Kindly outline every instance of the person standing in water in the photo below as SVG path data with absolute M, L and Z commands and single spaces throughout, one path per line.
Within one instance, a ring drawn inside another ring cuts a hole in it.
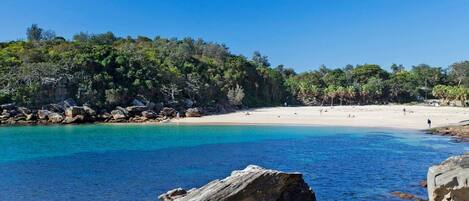
M 432 123 L 430 119 L 427 119 L 427 123 L 429 127 L 430 129 L 431 127 L 431 123 Z

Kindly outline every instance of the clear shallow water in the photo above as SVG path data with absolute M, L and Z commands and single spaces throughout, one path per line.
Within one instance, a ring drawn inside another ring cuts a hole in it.
M 136 125 L 121 126 L 105 125 L 83 125 L 77 126 L 22 127 L 0 127 L 0 200 L 139 200 L 156 200 L 157 195 L 176 187 L 192 188 L 203 185 L 211 180 L 228 176 L 232 170 L 241 169 L 250 164 L 286 171 L 298 171 L 303 173 L 305 179 L 316 192 L 318 200 L 399 200 L 389 195 L 391 191 L 406 191 L 426 198 L 426 190 L 418 186 L 418 182 L 426 177 L 427 168 L 432 164 L 437 163 L 454 154 L 460 154 L 465 151 L 465 144 L 454 143 L 447 138 L 427 135 L 414 131 L 380 129 L 285 126 L 158 126 Z

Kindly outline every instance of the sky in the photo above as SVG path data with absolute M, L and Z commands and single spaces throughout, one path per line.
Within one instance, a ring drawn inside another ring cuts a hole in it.
M 70 39 L 73 35 L 81 31 L 91 33 L 102 33 L 110 30 L 120 37 L 142 35 L 152 38 L 156 36 L 182 38 L 186 37 L 199 38 L 209 41 L 226 44 L 234 54 L 240 54 L 250 57 L 254 51 L 259 51 L 264 55 L 268 55 L 271 65 L 283 64 L 300 72 L 315 69 L 322 65 L 333 68 L 365 63 L 379 64 L 387 70 L 392 63 L 402 64 L 408 67 L 423 63 L 435 66 L 446 67 L 452 63 L 469 59 L 469 0 L 229 0 L 60 0 L 36 1 L 30 0 L 1 0 L 0 5 L 0 41 L 24 39 L 26 28 L 34 23 L 45 29 L 55 30 L 56 34 Z

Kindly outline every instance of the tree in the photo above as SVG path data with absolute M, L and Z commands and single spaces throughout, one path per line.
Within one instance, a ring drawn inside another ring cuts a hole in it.
M 256 65 L 263 67 L 269 67 L 270 65 L 269 60 L 268 62 L 268 57 L 266 56 L 261 55 L 261 53 L 257 51 L 256 51 L 253 53 L 252 60 Z
M 461 86 L 469 87 L 469 61 L 465 61 L 461 62 L 454 63 L 450 66 L 449 73 L 450 71 L 449 75 L 453 82 L 458 84 L 456 85 L 460 86 L 463 85 Z
M 337 91 L 337 87 L 333 85 L 328 86 L 325 90 L 324 88 L 324 93 L 328 98 L 329 96 L 329 98 L 331 102 L 331 107 L 333 106 L 334 100 L 337 96 L 338 95 Z
M 342 87 L 343 86 L 339 86 L 336 88 L 336 92 L 338 96 L 340 101 L 340 105 L 342 106 L 343 101 L 347 94 L 347 92 L 346 88 Z
M 241 106 L 245 95 L 244 93 L 244 89 L 241 86 L 237 85 L 236 84 L 236 88 L 233 88 L 228 91 L 227 95 L 228 101 L 229 99 L 230 104 L 237 106 Z
M 28 41 L 32 42 L 36 42 L 42 40 L 43 29 L 41 28 L 36 24 L 32 24 L 29 28 L 28 26 L 26 33 Z
M 366 83 L 370 78 L 375 77 L 381 79 L 387 79 L 389 74 L 378 65 L 374 64 L 365 64 L 363 65 L 359 65 L 355 68 L 354 68 L 352 72 L 353 76 L 355 82 L 362 84 Z

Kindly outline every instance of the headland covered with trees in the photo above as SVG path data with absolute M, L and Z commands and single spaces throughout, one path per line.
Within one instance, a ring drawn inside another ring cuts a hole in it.
M 154 103 L 161 108 L 170 107 L 182 113 L 189 108 L 198 108 L 207 112 L 221 112 L 243 107 L 257 107 L 282 105 L 286 102 L 291 105 L 322 105 L 408 103 L 433 98 L 441 99 L 443 104 L 454 104 L 465 107 L 469 98 L 469 61 L 457 61 L 446 68 L 421 64 L 406 68 L 401 65 L 392 64 L 391 71 L 384 70 L 381 66 L 374 64 L 347 65 L 340 68 L 329 68 L 322 66 L 315 70 L 299 73 L 282 65 L 271 66 L 266 56 L 256 52 L 249 58 L 231 53 L 226 45 L 188 38 L 180 39 L 150 38 L 142 36 L 134 37 L 117 37 L 111 32 L 100 34 L 79 33 L 68 39 L 58 36 L 53 31 L 41 29 L 37 24 L 27 28 L 26 40 L 0 42 L 0 104 L 10 103 L 35 110 L 42 109 L 47 105 L 71 99 L 78 104 L 92 108 L 98 113 L 110 112 L 118 106 L 129 106 L 137 100 L 141 103 Z

